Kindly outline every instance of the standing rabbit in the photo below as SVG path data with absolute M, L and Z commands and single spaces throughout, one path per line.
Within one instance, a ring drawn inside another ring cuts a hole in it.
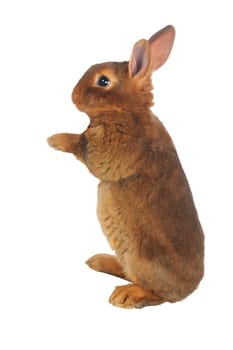
M 204 237 L 189 185 L 181 165 L 174 145 L 168 133 L 158 118 L 153 115 L 150 108 L 153 104 L 152 85 L 151 77 L 153 72 L 165 63 L 173 46 L 175 31 L 172 26 L 167 26 L 155 34 L 148 40 L 140 40 L 134 45 L 129 62 L 109 62 L 95 65 L 89 68 L 73 90 L 72 99 L 79 110 L 87 113 L 90 119 L 90 123 L 86 131 L 81 134 L 59 133 L 48 138 L 49 145 L 55 149 L 75 154 L 76 158 L 85 164 L 91 173 L 99 179 L 97 215 L 104 233 L 115 255 L 97 254 L 87 261 L 88 266 L 97 271 L 108 273 L 130 281 L 130 284 L 116 287 L 109 300 L 113 305 L 126 308 L 139 308 L 149 305 L 156 305 L 167 301 L 176 302 L 186 297 L 196 289 L 203 276 Z

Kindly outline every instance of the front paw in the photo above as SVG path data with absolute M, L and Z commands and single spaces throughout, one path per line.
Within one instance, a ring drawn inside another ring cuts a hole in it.
M 58 133 L 60 134 L 55 134 L 47 138 L 47 141 L 49 145 L 50 146 L 57 150 L 59 150 L 65 152 L 70 152 L 70 144 L 69 139 L 67 135 L 69 135 L 70 134 L 62 133 Z

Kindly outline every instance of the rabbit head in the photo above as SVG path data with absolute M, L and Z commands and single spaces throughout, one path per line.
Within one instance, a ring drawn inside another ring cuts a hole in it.
M 129 62 L 108 62 L 91 66 L 83 76 L 75 87 L 72 94 L 72 99 L 79 110 L 85 112 L 91 117 L 103 112 L 116 111 L 126 111 L 130 112 L 139 110 L 149 108 L 153 105 L 152 84 L 151 78 L 153 71 L 157 70 L 160 66 L 164 64 L 169 55 L 173 45 L 175 34 L 175 29 L 171 26 L 167 26 L 155 34 L 148 40 L 143 39 L 138 41 L 133 48 Z

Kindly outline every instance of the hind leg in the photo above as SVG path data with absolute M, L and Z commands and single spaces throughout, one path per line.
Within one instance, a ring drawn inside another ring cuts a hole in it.
M 145 289 L 137 284 L 132 283 L 127 285 L 121 286 L 116 287 L 109 299 L 109 302 L 115 306 L 126 308 L 141 308 L 147 306 L 158 305 L 167 301 L 169 301 L 160 297 Z M 130 281 L 130 279 L 126 276 L 118 262 L 115 256 L 108 254 L 97 254 L 87 260 L 86 264 L 95 271 L 102 272 L 116 276 L 124 279 Z
M 122 278 L 126 280 L 129 280 L 126 276 L 118 262 L 115 256 L 108 254 L 97 254 L 88 259 L 86 262 L 87 265 L 94 270 L 99 272 L 103 272 L 109 274 Z
M 141 308 L 145 306 L 159 305 L 167 301 L 168 301 L 156 295 L 140 286 L 136 284 L 127 284 L 129 285 L 120 286 L 116 287 L 109 299 L 109 302 L 115 306 L 121 307 L 124 308 Z

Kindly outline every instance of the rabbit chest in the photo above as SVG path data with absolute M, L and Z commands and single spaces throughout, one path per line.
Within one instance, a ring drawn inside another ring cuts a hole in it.
M 142 167 L 144 146 L 144 137 L 142 129 L 136 118 L 132 118 L 132 116 L 127 116 L 127 114 L 112 113 L 111 117 L 107 114 L 106 121 L 102 121 L 106 118 L 103 116 L 101 122 L 96 118 L 91 123 L 89 127 L 84 134 L 87 141 L 85 147 L 85 156 L 84 163 L 92 174 L 103 181 L 118 182 L 119 180 L 128 178 L 135 174 L 138 169 Z

